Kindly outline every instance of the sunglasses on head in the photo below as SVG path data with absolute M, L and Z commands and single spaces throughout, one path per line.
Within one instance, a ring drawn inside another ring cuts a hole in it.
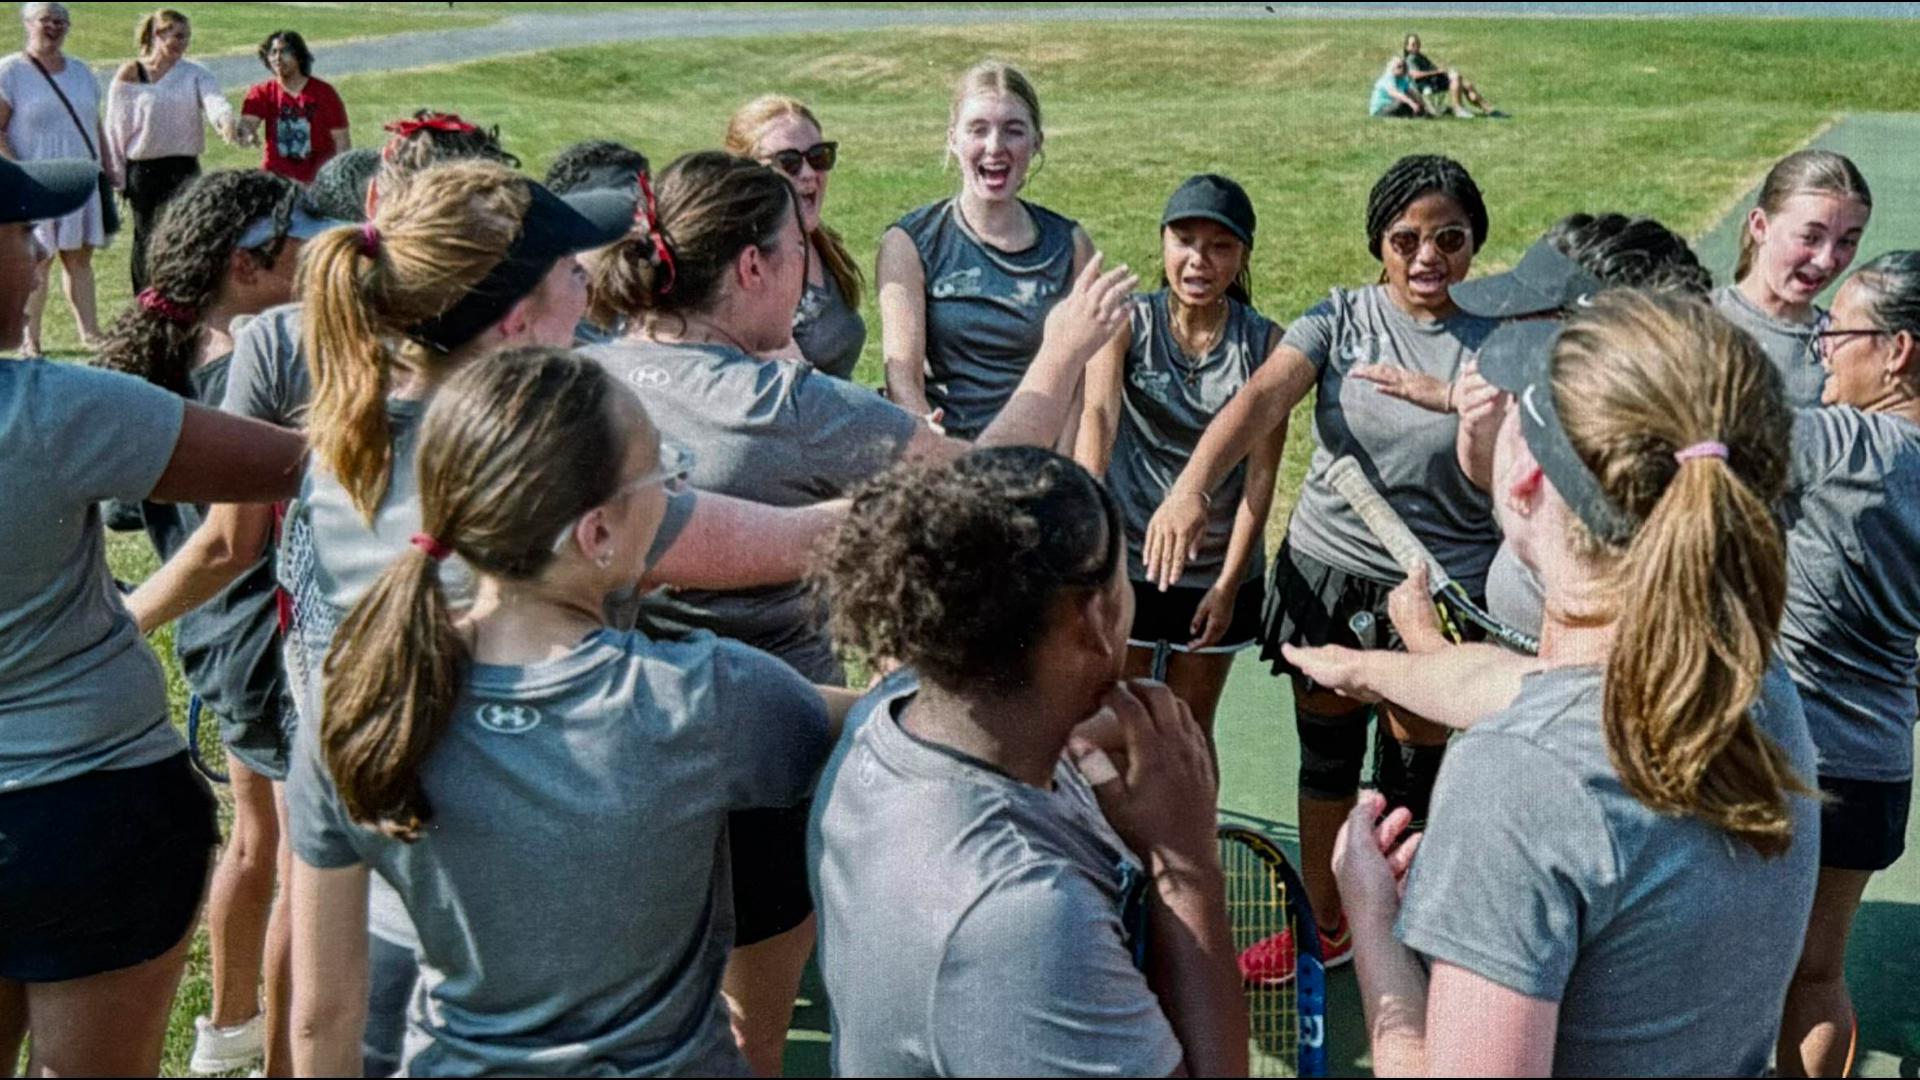
M 1431 240 L 1437 250 L 1444 255 L 1454 255 L 1466 246 L 1471 238 L 1471 232 L 1467 227 L 1455 225 L 1444 227 L 1424 235 L 1412 228 L 1393 230 L 1385 236 L 1386 245 L 1403 258 L 1413 258 L 1426 240 Z
M 837 142 L 820 142 L 804 150 L 787 149 L 776 151 L 766 162 L 790 176 L 796 177 L 800 174 L 803 163 L 811 165 L 817 173 L 829 172 L 834 167 L 837 157 Z

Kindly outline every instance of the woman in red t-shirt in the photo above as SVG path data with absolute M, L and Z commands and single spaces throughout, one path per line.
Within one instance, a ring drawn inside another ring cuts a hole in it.
M 250 142 L 265 124 L 263 169 L 303 184 L 310 183 L 321 166 L 338 152 L 350 149 L 348 117 L 340 97 L 330 84 L 311 76 L 312 56 L 299 32 L 284 30 L 272 33 L 260 46 L 257 54 L 274 77 L 250 87 L 243 102 L 240 123 L 244 140 Z

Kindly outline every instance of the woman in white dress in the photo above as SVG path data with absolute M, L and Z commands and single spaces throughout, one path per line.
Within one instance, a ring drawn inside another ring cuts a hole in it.
M 71 24 L 68 10 L 60 3 L 28 3 L 21 9 L 26 33 L 25 51 L 0 59 L 0 156 L 21 161 L 64 159 L 101 159 L 104 142 L 99 121 L 100 89 L 88 65 L 61 52 Z M 101 199 L 97 195 L 79 209 L 59 219 L 38 223 L 34 229 L 40 257 L 35 289 L 28 303 L 29 327 L 20 355 L 33 356 L 40 352 L 42 317 L 47 296 L 49 263 L 57 253 L 62 266 L 65 293 L 76 322 L 83 347 L 91 351 L 100 341 L 92 263 L 93 250 L 107 243 Z

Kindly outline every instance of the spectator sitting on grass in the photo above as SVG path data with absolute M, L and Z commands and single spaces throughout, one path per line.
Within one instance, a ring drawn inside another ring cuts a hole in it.
M 1430 115 L 1443 116 L 1451 112 L 1454 116 L 1469 118 L 1474 115 L 1466 106 L 1470 106 L 1485 117 L 1494 113 L 1474 84 L 1454 68 L 1443 69 L 1421 51 L 1421 41 L 1418 34 L 1409 32 L 1403 43 L 1403 55 L 1413 84 Z
M 1427 117 L 1431 115 L 1424 102 L 1415 92 L 1408 75 L 1408 65 L 1405 57 L 1396 57 L 1389 61 L 1386 69 L 1373 86 L 1369 114 L 1375 117 Z

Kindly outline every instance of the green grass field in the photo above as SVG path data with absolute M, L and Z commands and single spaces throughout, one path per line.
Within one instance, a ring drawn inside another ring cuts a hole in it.
M 957 182 L 941 161 L 949 83 L 963 68 L 986 55 L 1015 61 L 1035 79 L 1045 108 L 1046 158 L 1026 194 L 1081 221 L 1103 249 L 1157 277 L 1157 213 L 1170 190 L 1190 172 L 1223 171 L 1246 184 L 1262 217 L 1254 268 L 1256 302 L 1274 318 L 1291 319 L 1332 286 L 1367 283 L 1379 270 L 1363 247 L 1363 202 L 1376 175 L 1401 153 L 1445 152 L 1468 164 L 1487 196 L 1493 230 L 1475 272 L 1508 263 L 1554 219 L 1577 209 L 1653 214 L 1691 236 L 1705 231 L 1781 156 L 1844 112 L 1902 110 L 1912 99 L 1883 69 L 1899 40 L 1920 44 L 1913 24 L 1771 20 L 1429 20 L 1420 25 L 1430 52 L 1468 71 L 1511 119 L 1500 121 L 1372 122 L 1363 115 L 1368 87 L 1406 27 L 1401 21 L 1284 21 L 1039 25 L 641 43 L 340 80 L 358 144 L 376 144 L 381 121 L 430 105 L 500 126 L 503 140 L 537 175 L 560 147 L 584 137 L 615 137 L 643 148 L 659 167 L 683 151 L 716 145 L 730 109 L 757 93 L 778 89 L 807 99 L 842 146 L 825 213 L 869 268 L 880 232 L 904 210 L 949 193 Z M 452 15 L 400 14 L 398 4 L 286 9 L 208 3 L 193 8 L 200 52 L 249 45 L 281 22 L 303 26 L 317 40 L 488 17 L 514 5 L 461 4 Z M 77 4 L 74 51 L 91 59 L 119 54 L 138 8 L 116 4 Z M 183 1070 L 195 1013 L 207 1009 L 204 956 L 198 956 L 177 1004 L 165 1068 Z M 1295 423 L 1271 532 L 1276 538 L 1307 458 L 1307 425 Z M 104 312 L 127 303 L 124 236 L 98 260 Z M 113 543 L 116 570 L 132 579 L 151 571 L 152 555 L 138 538 Z M 44 340 L 55 352 L 77 358 L 70 318 L 55 295 Z M 858 376 L 879 381 L 877 315 L 870 295 L 863 306 L 873 332 Z M 1289 740 L 1260 736 L 1268 775 L 1285 774 Z M 258 152 L 216 148 L 208 166 L 253 166 Z M 107 17 L 125 15 L 110 47 L 85 44 Z
M 267 34 L 282 28 L 299 30 L 311 45 L 401 32 L 485 25 L 497 18 L 500 9 L 523 6 L 507 4 L 461 4 L 457 10 L 446 4 L 389 2 L 379 3 L 271 5 L 233 2 L 197 3 L 193 4 L 68 0 L 72 23 L 66 50 L 96 66 L 130 58 L 136 54 L 135 31 L 140 18 L 162 5 L 181 9 L 190 17 L 194 34 L 189 57 L 252 52 Z

